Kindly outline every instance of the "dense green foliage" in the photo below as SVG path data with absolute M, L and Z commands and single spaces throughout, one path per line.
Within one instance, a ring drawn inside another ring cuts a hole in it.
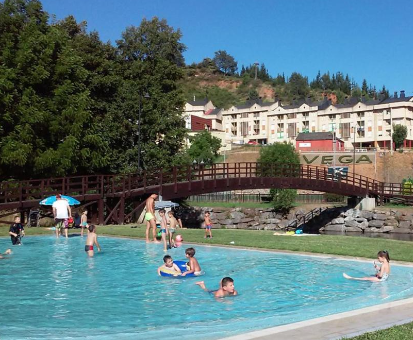
M 86 33 L 86 23 L 79 23 L 71 16 L 59 22 L 50 22 L 49 17 L 38 0 L 5 0 L 0 7 L 0 178 L 27 178 L 103 172 L 124 172 L 137 170 L 139 157 L 144 168 L 163 166 L 174 162 L 183 145 L 186 132 L 181 112 L 185 101 L 179 81 L 183 79 L 183 53 L 185 46 L 180 42 L 181 32 L 168 26 L 164 19 L 143 20 L 139 27 L 128 27 L 115 47 L 102 42 L 96 32 Z M 147 92 L 151 98 L 144 98 Z
M 277 143 L 261 148 L 258 162 L 262 163 L 261 174 L 262 176 L 273 177 L 291 176 L 297 173 L 298 176 L 298 168 L 294 167 L 294 165 L 299 165 L 300 163 L 298 154 L 291 143 Z M 272 198 L 272 203 L 275 210 L 285 212 L 293 207 L 297 196 L 297 189 L 285 189 L 273 188 L 269 190 Z M 285 173 L 282 167 L 283 165 L 285 168 Z M 271 166 L 276 165 L 278 166 Z
M 396 148 L 398 148 L 402 147 L 407 136 L 407 127 L 403 125 L 398 124 L 394 124 L 396 125 L 393 125 L 393 140 L 395 144 Z
M 205 130 L 190 138 L 191 145 L 187 152 L 191 160 L 200 163 L 202 162 L 207 165 L 211 165 L 216 157 L 218 156 L 218 151 L 221 146 L 221 141 L 219 138 L 212 136 L 210 132 Z
M 236 62 L 233 56 L 230 55 L 225 51 L 220 50 L 216 52 L 213 60 L 217 68 L 222 71 L 225 75 L 234 75 L 237 70 L 238 67 Z

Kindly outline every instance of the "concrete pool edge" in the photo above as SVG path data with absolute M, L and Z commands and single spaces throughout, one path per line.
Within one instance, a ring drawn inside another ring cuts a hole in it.
M 224 338 L 221 340 L 282 340 L 286 339 L 291 340 L 332 340 L 356 336 L 364 333 L 383 329 L 413 321 L 411 313 L 413 306 L 413 298 L 412 298 L 392 302 L 327 316 L 285 325 L 263 329 Z M 386 322 L 383 324 L 383 314 L 386 314 Z

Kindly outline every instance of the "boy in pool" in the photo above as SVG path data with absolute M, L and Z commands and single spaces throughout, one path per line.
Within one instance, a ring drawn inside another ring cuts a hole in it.
M 187 248 L 185 252 L 185 256 L 189 259 L 189 263 L 188 261 L 187 265 L 189 268 L 189 270 L 182 273 L 182 276 L 186 276 L 188 274 L 192 273 L 197 276 L 201 275 L 201 269 L 199 264 L 196 258 L 194 257 L 195 253 L 195 249 L 191 247 L 192 248 Z
M 161 228 L 160 230 L 162 238 L 162 241 L 164 245 L 164 251 L 167 251 L 167 237 L 169 233 L 168 232 L 167 222 L 164 209 L 160 209 L 159 211 L 159 215 L 161 219 L 160 226 L 161 224 Z M 169 244 L 169 247 L 171 247 L 171 244 Z
M 168 212 L 169 222 L 169 245 L 170 243 L 171 247 L 175 247 L 174 237 L 173 237 L 177 227 L 178 227 L 178 223 L 175 217 L 174 216 L 172 211 L 170 211 Z
M 89 231 L 85 247 L 85 251 L 89 257 L 93 257 L 94 255 L 94 245 L 95 243 L 100 253 L 101 250 L 100 246 L 97 240 L 96 227 L 95 225 L 89 225 Z
M 11 226 L 9 230 L 9 234 L 11 237 L 11 241 L 13 245 L 21 245 L 21 237 L 25 234 L 23 225 L 21 223 L 20 217 L 16 216 L 14 219 L 14 223 Z
M 378 267 L 374 262 L 374 266 L 376 270 L 376 273 L 374 277 L 369 277 L 355 278 L 350 276 L 345 273 L 343 273 L 343 277 L 347 279 L 357 280 L 364 281 L 380 282 L 385 281 L 388 279 L 390 272 L 390 263 L 389 265 L 390 259 L 389 254 L 388 252 L 384 250 L 385 251 L 379 251 L 377 255 L 378 260 L 382 266 Z
M 196 284 L 202 288 L 204 290 L 210 293 L 213 293 L 215 298 L 223 298 L 229 296 L 234 296 L 238 295 L 237 291 L 235 289 L 234 284 L 234 280 L 230 277 L 225 277 L 221 280 L 219 289 L 215 291 L 208 290 L 205 285 L 204 281 L 196 282 Z
M 210 217 L 210 213 L 208 211 L 206 212 L 205 212 L 204 216 L 205 234 L 204 238 L 207 238 L 209 232 L 209 237 L 212 238 L 212 222 Z
M 2 254 L 0 254 L 0 259 L 5 259 L 4 255 L 8 255 L 12 253 L 12 251 L 10 248 L 8 249 Z
M 171 271 L 176 273 L 176 275 L 181 275 L 181 271 L 179 267 L 177 265 L 173 263 L 173 259 L 172 258 L 170 255 L 165 255 L 163 258 L 164 264 L 158 268 L 158 275 L 161 275 L 161 270 L 166 270 L 167 272 L 171 272 Z M 174 273 L 173 275 L 175 275 Z

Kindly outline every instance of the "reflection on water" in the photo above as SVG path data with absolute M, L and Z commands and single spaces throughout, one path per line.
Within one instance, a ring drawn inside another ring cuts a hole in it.
M 413 234 L 388 233 L 361 233 L 353 232 L 349 233 L 341 232 L 334 232 L 331 231 L 323 233 L 323 235 L 334 235 L 363 237 L 388 239 L 406 241 L 413 241 Z

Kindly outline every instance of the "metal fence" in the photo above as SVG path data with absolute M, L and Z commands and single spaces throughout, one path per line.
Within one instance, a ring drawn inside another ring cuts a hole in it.
M 249 193 L 242 193 L 230 191 L 226 192 L 221 192 L 190 196 L 188 200 L 194 202 L 259 202 L 270 202 L 272 197 L 268 194 L 262 193 L 253 194 Z M 298 194 L 294 203 L 345 203 L 345 196 L 327 194 Z

